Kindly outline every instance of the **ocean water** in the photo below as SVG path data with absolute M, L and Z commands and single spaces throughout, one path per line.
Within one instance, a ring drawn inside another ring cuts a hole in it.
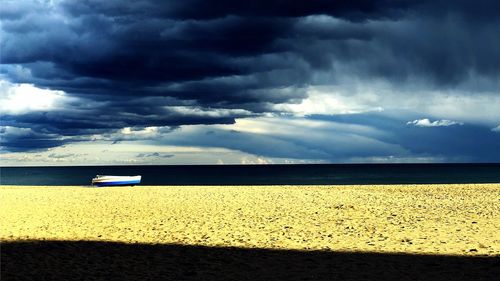
M 48 167 L 0 167 L 0 185 L 90 185 L 92 178 L 96 175 L 142 175 L 141 185 L 267 185 L 288 184 L 293 185 L 320 184 L 391 184 L 446 183 L 500 183 L 500 164 L 331 164 L 321 165 L 189 165 L 147 166 L 92 166 Z

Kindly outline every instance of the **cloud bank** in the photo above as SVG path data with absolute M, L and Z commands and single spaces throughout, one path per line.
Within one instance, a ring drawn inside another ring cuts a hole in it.
M 500 69 L 498 60 L 500 16 L 500 4 L 489 1 L 313 1 L 297 3 L 270 0 L 239 3 L 232 1 L 155 1 L 143 0 L 131 2 L 115 1 L 12 1 L 6 0 L 1 10 L 0 49 L 1 151 L 6 152 L 38 151 L 71 143 L 90 142 L 105 139 L 111 142 L 130 141 L 150 141 L 149 134 L 125 134 L 126 130 L 139 132 L 155 127 L 156 139 L 165 139 L 185 127 L 230 125 L 238 127 L 238 120 L 266 120 L 267 124 L 287 121 L 290 116 L 306 117 L 316 114 L 337 116 L 375 113 L 405 124 L 409 119 L 414 126 L 449 127 L 471 133 L 465 124 L 477 128 L 472 138 L 477 138 L 498 125 L 500 118 Z M 397 137 L 390 144 L 376 138 L 366 149 L 357 149 L 368 140 L 362 138 L 352 139 L 353 147 L 342 147 L 343 132 L 332 130 L 327 137 L 353 158 L 379 157 L 381 149 L 377 140 L 401 149 L 392 151 L 396 155 L 411 157 L 412 146 Z M 259 143 L 263 135 L 257 131 L 267 125 L 253 122 L 253 132 L 246 132 L 246 138 L 213 139 L 206 134 L 197 145 L 223 147 L 261 155 L 274 154 Z M 337 154 L 319 149 L 324 141 L 319 138 L 307 145 L 311 151 L 290 145 L 288 152 L 275 153 L 281 157 L 335 161 Z M 433 148 L 443 144 L 435 143 L 418 150 L 418 154 L 472 157 L 481 162 L 480 154 L 472 156 L 459 151 L 440 153 Z M 402 133 L 365 119 L 361 125 L 374 127 L 402 137 Z M 268 141 L 277 146 L 284 138 L 276 130 Z M 296 123 L 285 130 L 304 131 L 310 123 Z M 188 138 L 175 144 L 191 143 Z M 487 135 L 492 144 L 496 137 Z

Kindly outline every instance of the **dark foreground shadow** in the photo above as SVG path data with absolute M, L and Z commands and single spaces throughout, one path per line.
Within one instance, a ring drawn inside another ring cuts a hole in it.
M 500 280 L 500 258 L 412 255 L 405 255 L 370 253 L 346 253 L 340 252 L 276 250 L 204 247 L 199 246 L 131 244 L 83 241 L 79 242 L 51 241 L 31 241 L 27 242 L 4 242 L 1 246 L 1 280 L 169 280 L 349 280 Z

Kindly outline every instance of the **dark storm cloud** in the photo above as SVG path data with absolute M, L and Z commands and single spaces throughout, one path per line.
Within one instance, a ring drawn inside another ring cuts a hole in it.
M 168 126 L 173 128 L 191 124 L 232 124 L 235 119 L 276 111 L 274 104 L 297 103 L 307 97 L 306 88 L 311 85 L 337 83 L 341 77 L 349 76 L 360 79 L 381 78 L 395 84 L 403 84 L 412 78 L 425 81 L 417 87 L 459 87 L 463 79 L 493 80 L 500 75 L 498 50 L 500 46 L 498 33 L 500 4 L 490 1 L 285 1 L 190 1 L 65 1 L 54 5 L 42 2 L 7 1 L 1 10 L 2 22 L 0 47 L 2 51 L 0 74 L 13 83 L 32 83 L 36 86 L 65 91 L 70 96 L 79 98 L 64 110 L 8 115 L 2 114 L 3 126 L 31 128 L 36 132 L 52 135 L 56 138 L 108 133 L 126 127 Z M 17 150 L 51 146 L 42 141 L 11 148 Z M 2 146 L 9 148 L 13 144 L 6 139 L 2 137 Z
M 29 128 L 15 127 L 8 126 L 0 127 L 0 132 L 1 136 L 0 143 L 0 151 L 20 152 L 25 151 L 46 149 L 63 145 L 68 142 L 61 139 L 60 136 L 54 134 L 38 132 Z
M 46 9 L 45 13 L 24 13 L 11 11 L 2 28 L 8 35 L 23 34 L 3 44 L 3 64 L 24 64 L 33 70 L 34 78 L 51 79 L 64 77 L 64 81 L 53 84 L 35 80 L 41 84 L 78 93 L 91 93 L 97 90 L 101 94 L 151 94 L 148 87 L 166 83 L 199 80 L 237 75 L 245 77 L 272 70 L 289 69 L 305 73 L 313 68 L 328 69 L 333 62 L 352 63 L 360 68 L 354 70 L 382 76 L 405 76 L 431 72 L 432 76 L 441 76 L 440 81 L 455 81 L 471 70 L 484 74 L 496 74 L 495 60 L 490 59 L 499 43 L 494 31 L 497 25 L 486 24 L 495 21 L 495 4 L 477 0 L 473 6 L 466 1 L 443 2 L 383 1 L 321 1 L 294 3 L 279 1 L 254 1 L 236 4 L 230 1 L 184 1 L 175 3 L 147 1 L 124 5 L 122 1 L 65 1 L 54 16 L 53 11 Z M 308 21 L 303 18 L 312 15 L 328 15 L 347 20 L 347 24 L 328 21 Z M 276 86 L 289 86 L 310 82 L 307 76 L 300 81 L 289 79 Z M 180 93 L 167 91 L 152 94 L 173 95 Z M 62 24 L 58 14 L 66 15 L 66 22 Z M 273 86 L 263 83 L 258 86 L 266 89 Z M 224 98 L 231 98 L 232 94 L 220 94 Z M 386 23 L 374 23 L 375 20 L 386 20 Z M 85 82 L 72 81 L 87 77 Z M 244 82 L 240 90 L 248 90 Z M 273 58 L 265 55 L 279 54 Z M 302 59 L 306 65 L 299 65 Z M 32 65 L 41 62 L 46 65 Z
M 123 5 L 123 1 L 82 1 L 65 3 L 65 8 L 74 15 L 102 13 L 112 15 L 146 15 L 179 19 L 199 19 L 203 20 L 223 17 L 229 15 L 235 15 L 249 17 L 297 17 L 315 14 L 326 14 L 339 17 L 355 18 L 359 17 L 363 19 L 368 15 L 375 16 L 387 15 L 398 12 L 402 8 L 408 7 L 419 1 L 398 1 L 384 0 L 380 1 L 354 0 L 331 1 L 327 0 L 311 1 L 293 1 L 276 0 L 266 1 L 261 0 L 251 1 L 240 1 L 218 0 L 207 1 L 199 0 L 173 1 L 149 1 L 135 1 L 130 5 Z
M 172 130 L 181 125 L 212 124 L 230 124 L 234 123 L 234 116 L 241 116 L 237 114 L 228 117 L 215 115 L 209 116 L 197 116 L 194 114 L 185 114 L 151 106 L 149 112 L 141 114 L 137 113 L 133 110 L 118 112 L 113 111 L 122 107 L 116 104 L 111 112 L 104 108 L 100 108 L 76 111 L 33 112 L 20 115 L 14 115 L 2 114 L 2 126 L 8 126 L 26 128 L 30 128 L 37 132 L 59 135 L 70 136 L 101 134 L 114 131 L 126 127 L 138 127 L 159 126 L 170 127 Z M 140 108 L 140 112 L 145 108 Z

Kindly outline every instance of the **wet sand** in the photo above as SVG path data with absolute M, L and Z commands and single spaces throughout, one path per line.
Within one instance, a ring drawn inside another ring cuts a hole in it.
M 0 239 L 5 242 L 41 240 L 64 241 L 89 241 L 247 248 L 301 250 L 321 250 L 341 252 L 360 252 L 476 256 L 500 256 L 500 184 L 466 184 L 460 185 L 402 185 L 380 186 L 173 186 L 169 187 L 147 186 L 95 188 L 71 186 L 63 187 L 0 186 Z

